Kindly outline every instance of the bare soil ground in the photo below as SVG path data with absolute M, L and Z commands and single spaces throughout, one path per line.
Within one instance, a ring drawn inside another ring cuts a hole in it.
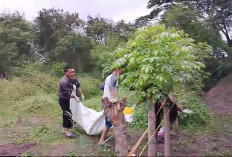
M 210 110 L 215 114 L 232 114 L 232 74 L 229 75 L 219 81 L 215 87 L 214 87 L 205 94 L 203 98 L 204 101 Z
M 1 126 L 0 131 L 1 135 L 0 136 L 0 156 L 15 156 L 22 155 L 45 156 L 83 156 L 87 155 L 92 156 L 114 156 L 114 138 L 112 138 L 107 142 L 105 146 L 95 146 L 100 136 L 88 136 L 79 128 L 75 128 L 80 134 L 74 139 L 67 139 L 59 132 L 60 126 L 54 128 L 55 132 L 48 132 L 48 134 L 54 134 L 57 143 L 41 143 L 40 140 L 31 142 L 27 140 L 18 142 L 20 135 L 27 139 L 27 137 L 41 136 L 36 132 L 31 136 L 29 130 L 36 125 L 43 125 L 52 120 L 44 116 L 39 117 L 33 117 L 26 119 L 22 119 L 22 123 L 19 124 L 14 122 L 13 126 Z M 196 134 L 181 132 L 180 137 L 172 136 L 172 156 L 232 156 L 232 116 L 232 74 L 219 81 L 218 84 L 203 96 L 203 100 L 215 116 L 215 120 L 209 125 L 206 131 Z M 128 128 L 128 140 L 131 147 L 134 145 L 141 135 L 144 129 L 139 130 Z M 158 155 L 163 156 L 164 145 L 159 143 L 157 146 Z M 141 151 L 147 142 L 147 138 L 145 138 L 135 154 L 138 156 Z M 113 132 L 111 131 L 107 137 L 113 136 Z M 142 155 L 146 156 L 148 151 L 145 151 Z
M 26 143 L 24 144 L 19 145 L 11 144 L 0 144 L 0 156 L 17 156 L 23 153 L 29 149 L 37 145 L 35 144 L 37 143 Z

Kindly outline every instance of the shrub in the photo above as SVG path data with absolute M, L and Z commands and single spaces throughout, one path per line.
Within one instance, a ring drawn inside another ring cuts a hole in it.
M 85 100 L 87 101 L 81 102 L 87 107 L 93 109 L 97 111 L 102 111 L 103 109 L 101 102 L 102 96 L 103 95 L 97 95 L 99 96 L 90 97 L 92 98 Z
M 133 119 L 132 123 L 128 123 L 130 124 L 128 125 L 136 128 L 141 128 L 139 129 L 143 128 L 145 130 L 148 125 L 148 119 L 147 114 L 148 110 L 147 106 L 148 108 L 147 102 L 144 103 L 137 106 L 134 112 Z
M 16 77 L 10 80 L 11 81 L 5 80 L 0 80 L 0 102 L 7 101 L 19 101 L 23 99 L 28 96 L 35 95 L 37 94 L 37 92 L 35 88 L 32 87 L 34 86 L 30 84 L 26 81 L 24 79 L 24 81 L 20 78 Z
M 186 108 L 191 110 L 194 112 L 191 114 L 182 114 L 179 116 L 180 120 L 180 127 L 183 129 L 191 129 L 196 128 L 207 125 L 208 123 L 212 118 L 212 113 L 207 109 L 206 105 L 202 102 L 200 98 L 195 92 L 185 94 L 180 100 L 179 98 L 178 104 L 180 104 L 183 109 L 187 109 Z
M 78 81 L 80 82 L 82 91 L 83 91 L 85 98 L 88 99 L 94 96 L 101 95 L 102 93 L 102 91 L 100 91 L 99 86 L 102 82 L 101 80 L 85 77 L 78 77 Z

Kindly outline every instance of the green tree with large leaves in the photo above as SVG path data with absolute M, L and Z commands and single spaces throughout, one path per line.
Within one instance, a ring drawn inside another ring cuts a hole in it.
M 136 91 L 140 98 L 147 97 L 149 104 L 149 109 L 151 109 L 153 103 L 166 97 L 168 93 L 176 93 L 188 83 L 199 84 L 204 74 L 203 68 L 205 67 L 204 62 L 205 58 L 207 58 L 212 50 L 210 46 L 205 43 L 201 43 L 195 44 L 193 39 L 189 38 L 183 31 L 176 31 L 174 28 L 170 29 L 166 29 L 164 25 L 158 25 L 156 26 L 149 26 L 144 29 L 138 29 L 135 34 L 135 39 L 130 41 L 123 47 L 118 48 L 116 51 L 117 60 L 113 64 L 112 68 L 122 67 L 124 68 L 123 73 L 121 76 L 122 81 L 121 81 L 120 85 Z M 148 147 L 148 152 L 152 153 L 153 145 Z M 149 110 L 148 115 L 154 114 L 151 110 Z M 148 119 L 148 123 L 153 121 Z M 147 154 L 153 156 L 156 154 Z
M 123 82 L 122 80 L 121 85 L 137 91 L 139 95 L 143 95 L 145 91 L 146 95 L 151 98 L 155 101 L 166 94 L 170 92 L 174 92 L 181 88 L 184 83 L 192 82 L 193 83 L 198 83 L 201 79 L 203 75 L 204 61 L 212 50 L 210 46 L 204 43 L 195 44 L 193 39 L 189 38 L 187 34 L 182 31 L 177 31 L 173 28 L 171 29 L 167 29 L 162 25 L 158 25 L 156 26 L 149 26 L 145 29 L 138 29 L 135 34 L 135 39 L 128 42 L 124 48 L 118 48 L 116 51 L 116 56 L 118 59 L 114 62 L 113 67 L 124 67 Z

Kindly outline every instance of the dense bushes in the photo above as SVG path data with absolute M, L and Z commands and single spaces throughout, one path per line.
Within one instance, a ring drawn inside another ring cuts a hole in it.
M 181 128 L 186 129 L 191 129 L 196 128 L 200 126 L 204 126 L 212 119 L 212 115 L 210 111 L 207 108 L 205 104 L 201 101 L 200 97 L 197 96 L 195 92 L 190 92 L 192 93 L 188 93 L 181 98 L 178 102 L 184 110 L 186 108 L 191 110 L 194 112 L 191 114 L 185 114 L 181 113 L 179 117 L 180 117 L 180 122 Z
M 78 77 L 78 79 L 81 85 L 81 87 L 85 97 L 88 99 L 94 96 L 100 95 L 102 92 L 98 89 L 99 85 L 103 82 L 100 80 L 87 77 Z
M 207 70 L 211 75 L 208 77 L 204 79 L 203 84 L 204 82 L 204 86 L 203 90 L 205 91 L 209 91 L 213 86 L 215 86 L 218 81 L 227 75 L 231 73 L 232 73 L 232 64 L 230 64 L 222 65 L 218 63 L 216 64 L 212 67 L 208 68 Z
M 190 92 L 192 93 L 188 93 L 181 98 L 179 99 L 178 104 L 184 109 L 189 109 L 193 111 L 193 113 L 191 114 L 187 114 L 181 113 L 179 114 L 179 118 L 180 128 L 183 130 L 192 130 L 190 129 L 196 130 L 196 128 L 198 128 L 206 126 L 210 121 L 213 117 L 210 111 L 207 109 L 206 105 L 202 102 L 200 98 L 195 92 Z M 147 102 L 143 102 L 145 103 L 143 104 L 138 105 L 135 111 L 133 119 L 134 119 L 132 123 L 129 125 L 138 128 L 144 128 L 144 130 L 147 126 Z

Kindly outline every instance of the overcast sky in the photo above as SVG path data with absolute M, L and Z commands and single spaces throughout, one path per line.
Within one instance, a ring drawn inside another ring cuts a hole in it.
M 150 12 L 147 8 L 146 10 L 146 5 L 148 0 L 0 0 L 0 13 L 5 12 L 11 12 L 17 11 L 24 12 L 25 14 L 26 19 L 31 20 L 32 20 L 38 15 L 38 11 L 44 8 L 48 9 L 53 7 L 57 9 L 64 9 L 65 11 L 74 12 L 78 12 L 80 16 L 80 18 L 85 19 L 86 19 L 88 15 L 94 16 L 98 14 L 99 14 L 103 17 L 105 17 L 114 20 L 115 22 L 119 20 L 123 19 L 127 21 L 131 21 L 131 22 L 140 16 L 146 15 Z

